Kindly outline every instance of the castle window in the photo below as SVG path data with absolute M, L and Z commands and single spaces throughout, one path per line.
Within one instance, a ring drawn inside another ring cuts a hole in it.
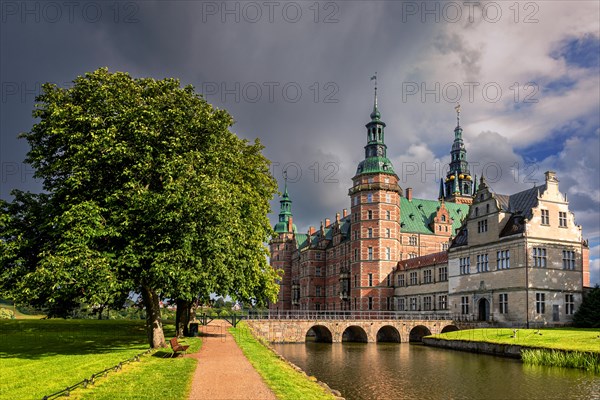
M 386 211 L 386 218 L 387 220 L 391 220 L 391 213 L 388 209 L 388 211 Z
M 315 258 L 316 256 L 316 260 L 320 260 L 321 258 L 321 253 L 316 253 Z
M 486 204 L 486 213 L 489 213 L 490 211 L 490 205 L 488 204 Z
M 405 311 L 405 299 L 403 298 L 399 298 L 397 301 L 397 307 L 398 311 Z
M 400 287 L 404 287 L 405 285 L 405 279 L 404 274 L 399 274 L 397 278 L 398 282 L 398 286 Z
M 446 216 L 444 215 L 441 216 L 441 221 L 444 222 L 446 222 Z
M 409 255 L 409 259 L 413 259 L 417 257 L 417 254 L 415 253 L 410 253 Z
M 432 306 L 432 300 L 431 296 L 425 296 L 423 299 L 423 307 L 424 311 L 430 311 Z
M 417 280 L 417 272 L 410 272 L 410 285 L 417 285 L 418 281 Z
M 470 273 L 470 257 L 463 257 L 459 259 L 460 274 L 462 275 L 465 275 Z
M 489 270 L 488 267 L 488 254 L 479 254 L 481 255 L 477 255 L 477 261 L 476 268 L 477 272 L 486 272 Z
M 372 210 L 369 210 L 367 216 L 368 214 L 368 218 L 370 221 L 373 217 L 373 213 Z
M 441 250 L 443 251 L 447 251 L 449 247 L 449 245 L 446 241 L 445 243 L 442 243 L 441 246 Z
M 354 221 L 357 222 L 358 220 L 358 213 L 354 213 Z
M 559 226 L 562 227 L 567 227 L 567 213 L 565 212 L 559 212 Z
M 549 225 L 549 210 L 541 210 L 541 224 L 544 225 Z
M 387 178 L 384 178 L 384 181 L 387 185 L 389 182 L 389 178 L 385 177 Z
M 387 193 L 386 196 L 386 201 L 387 203 L 391 203 L 391 194 Z
M 461 296 L 461 314 L 465 315 L 469 314 L 469 297 L 467 296 Z
M 367 193 L 367 203 L 371 203 L 373 200 L 373 196 L 370 192 L 368 195 Z
M 575 268 L 575 252 L 570 250 L 563 250 L 563 269 L 570 270 L 574 270 Z
M 546 248 L 542 248 L 534 247 L 533 250 L 533 257 L 534 267 L 536 267 L 545 268 L 547 263 L 546 252 Z
M 386 258 L 387 260 L 391 260 L 391 251 L 390 247 L 386 247 Z
M 358 261 L 358 249 L 354 249 L 354 261 Z
M 447 267 L 439 267 L 438 270 L 438 281 L 442 282 L 443 281 L 447 281 L 448 278 L 447 273 Z
M 354 199 L 354 206 L 357 206 L 359 203 L 360 196 L 355 196 Z
M 368 275 L 368 286 L 371 287 L 373 286 L 373 275 L 374 274 L 370 273 Z
M 279 261 L 279 254 L 277 254 L 276 257 L 276 261 Z
M 415 297 L 411 297 L 410 300 L 410 311 L 416 311 L 417 309 L 417 298 Z
M 354 287 L 357 288 L 358 286 L 359 281 L 358 280 L 358 274 L 355 274 L 354 277 Z
M 416 246 L 417 244 L 417 236 L 411 236 L 409 239 L 409 245 Z
M 368 309 L 371 310 L 373 309 L 373 299 L 374 298 L 370 297 L 368 299 Z
M 372 247 L 368 247 L 368 260 L 373 260 L 373 249 Z
M 478 216 L 478 207 L 475 207 L 475 216 Z
M 445 295 L 439 295 L 438 298 L 438 309 L 441 310 L 445 310 L 447 307 L 447 296 Z
M 499 294 L 499 313 L 502 314 L 507 314 L 508 312 L 508 294 L 506 293 L 503 293 Z
M 386 237 L 389 238 L 391 237 L 391 231 L 388 227 L 386 230 Z
M 488 228 L 487 218 L 486 220 L 478 221 L 478 233 L 482 233 L 487 232 Z
M 316 295 L 317 297 L 321 296 L 321 286 L 316 286 Z
M 545 293 L 536 293 L 536 313 L 539 314 L 544 314 L 545 312 Z
M 315 269 L 315 275 L 317 276 L 321 276 L 322 274 L 322 270 L 320 266 L 317 266 Z
M 572 294 L 566 294 L 565 297 L 565 313 L 568 315 L 573 315 L 574 313 L 574 295 Z
M 425 270 L 423 273 L 423 279 L 424 283 L 431 283 L 432 281 L 432 271 L 430 270 Z
M 372 228 L 368 228 L 368 238 L 372 238 L 373 236 L 373 230 Z
M 392 278 L 392 274 L 388 274 L 387 279 L 387 285 L 388 287 L 392 286 L 391 280 Z
M 497 251 L 497 268 L 498 270 L 503 269 L 509 269 L 510 267 L 510 251 L 508 250 L 503 250 L 501 251 Z

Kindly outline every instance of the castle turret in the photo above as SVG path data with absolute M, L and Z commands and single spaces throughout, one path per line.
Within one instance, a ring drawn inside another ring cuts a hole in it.
M 448 172 L 445 180 L 444 191 L 444 200 L 451 202 L 467 204 L 472 204 L 473 186 L 473 180 L 470 173 L 466 155 L 467 152 L 462 137 L 463 130 L 460 124 L 460 104 L 455 107 L 457 115 L 457 125 L 454 131 L 454 140 L 451 151 L 451 159 Z M 443 190 L 440 187 L 440 196 Z

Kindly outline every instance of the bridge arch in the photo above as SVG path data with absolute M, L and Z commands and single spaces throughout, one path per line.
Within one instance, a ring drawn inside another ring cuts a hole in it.
M 330 330 L 326 326 L 320 325 L 315 325 L 308 330 L 306 334 L 305 341 L 323 342 L 327 343 L 331 343 L 333 342 L 332 338 L 332 334 Z
M 441 331 L 441 333 L 444 333 L 457 331 L 460 329 L 457 326 L 453 325 L 446 325 Z
M 344 331 L 342 335 L 342 342 L 355 342 L 368 343 L 368 337 L 366 331 L 362 327 L 355 325 L 347 327 Z
M 398 330 L 394 327 L 390 325 L 385 325 L 378 330 L 376 337 L 376 342 L 385 342 L 400 343 L 401 341 L 400 334 Z
M 431 335 L 431 331 L 426 326 L 422 325 L 418 325 L 411 329 L 411 330 L 409 334 L 409 341 L 412 342 L 421 342 L 423 337 L 426 336 Z

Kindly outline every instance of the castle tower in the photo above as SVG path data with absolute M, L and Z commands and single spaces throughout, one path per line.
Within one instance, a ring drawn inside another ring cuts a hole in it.
M 278 301 L 269 307 L 273 310 L 278 310 L 291 309 L 292 291 L 292 269 L 293 239 L 296 232 L 296 227 L 293 223 L 293 219 L 291 210 L 292 202 L 289 196 L 287 188 L 287 176 L 284 171 L 285 184 L 284 192 L 280 201 L 280 209 L 278 222 L 274 228 L 275 234 L 270 243 L 270 250 L 271 264 L 274 269 L 283 271 L 283 276 L 281 280 Z
M 451 151 L 451 159 L 449 171 L 446 176 L 445 183 L 440 185 L 440 192 L 439 197 L 445 201 L 466 204 L 471 204 L 473 200 L 472 198 L 473 192 L 473 180 L 470 174 L 468 163 L 466 157 L 467 152 L 462 137 L 462 129 L 460 125 L 460 105 L 456 105 L 455 109 L 457 113 L 457 125 L 454 131 L 454 140 Z
M 365 159 L 359 163 L 349 194 L 351 202 L 352 221 L 351 226 L 350 308 L 354 310 L 385 310 L 392 309 L 393 290 L 392 272 L 396 265 L 399 253 L 400 215 L 400 203 L 401 189 L 398 184 L 398 178 L 386 153 L 385 134 L 386 125 L 381 119 L 381 115 L 377 103 L 377 87 L 375 87 L 373 111 L 370 115 L 371 120 L 366 124 L 367 132 L 367 144 L 365 148 Z

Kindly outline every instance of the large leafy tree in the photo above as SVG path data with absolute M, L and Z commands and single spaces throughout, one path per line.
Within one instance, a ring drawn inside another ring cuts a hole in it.
M 124 73 L 111 73 L 105 68 L 75 79 L 72 88 L 65 89 L 47 83 L 37 100 L 34 114 L 39 120 L 25 136 L 31 147 L 26 160 L 36 169 L 35 176 L 44 180 L 44 196 L 21 195 L 33 204 L 5 205 L 2 225 L 6 255 L 2 261 L 19 281 L 17 286 L 29 296 L 46 301 L 93 297 L 133 290 L 142 294 L 150 346 L 164 346 L 159 300 L 166 297 L 178 299 L 184 306 L 199 296 L 207 298 L 212 293 L 261 304 L 276 297 L 278 274 L 267 264 L 265 243 L 271 234 L 268 218 L 269 202 L 276 190 L 276 183 L 269 173 L 269 162 L 262 154 L 262 144 L 243 141 L 229 130 L 234 121 L 226 111 L 213 108 L 189 86 L 182 88 L 176 79 L 135 79 Z M 34 213 L 36 220 L 30 233 L 22 234 L 23 213 Z M 33 243 L 28 243 L 30 234 L 48 236 Z M 24 254 L 33 254 L 32 259 L 23 260 Z M 22 209 L 20 217 L 14 208 Z

